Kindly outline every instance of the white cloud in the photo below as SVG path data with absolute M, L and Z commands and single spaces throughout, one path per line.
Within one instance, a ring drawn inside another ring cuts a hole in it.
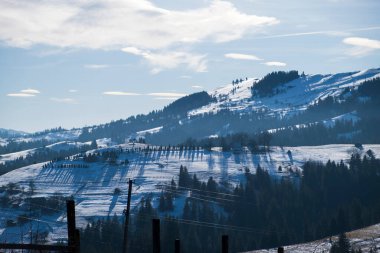
M 69 91 L 70 93 L 74 93 L 78 92 L 78 90 L 74 89 L 70 89 Z
M 107 91 L 102 93 L 105 95 L 120 96 L 137 96 L 142 94 L 128 92 L 118 91 Z
M 374 40 L 366 38 L 356 37 L 348 37 L 343 40 L 343 44 L 344 43 L 348 45 L 355 46 L 347 52 L 348 55 L 355 56 L 363 56 L 375 50 L 380 49 L 380 41 L 378 40 Z
M 181 75 L 180 78 L 183 79 L 191 79 L 192 77 L 188 75 Z
M 243 54 L 235 53 L 230 53 L 223 55 L 227 58 L 239 60 L 252 60 L 256 61 L 261 60 L 263 60 L 258 57 L 254 55 Z
M 178 97 L 176 98 L 182 97 L 187 95 L 188 94 L 180 93 L 175 93 L 166 92 L 162 93 L 148 93 L 147 95 L 151 96 L 162 97 L 175 97 L 173 98 Z
M 50 100 L 58 103 L 73 104 L 78 104 L 78 103 L 75 99 L 71 98 L 59 98 L 54 97 L 50 98 Z
M 108 65 L 100 64 L 88 64 L 83 66 L 88 69 L 102 69 L 110 67 Z
M 366 38 L 356 37 L 348 37 L 350 38 L 346 38 L 342 41 L 346 44 L 352 45 L 355 46 L 364 47 L 374 49 L 380 49 L 380 41 L 378 40 L 374 40 Z
M 151 73 L 156 74 L 163 70 L 172 69 L 176 68 L 181 65 L 185 65 L 189 69 L 198 72 L 207 72 L 207 63 L 206 58 L 205 60 L 206 55 L 201 55 L 184 52 L 164 52 L 154 53 L 147 50 L 144 51 L 134 47 L 127 47 L 122 49 L 123 52 L 129 53 L 135 55 L 142 56 L 149 64 L 152 68 Z
M 34 97 L 35 95 L 36 94 L 24 93 L 9 93 L 11 94 L 7 94 L 7 96 L 14 97 Z
M 190 87 L 197 89 L 201 89 L 204 87 L 199 85 L 198 85 L 194 85 Z
M 270 66 L 283 67 L 287 65 L 286 63 L 274 61 L 269 61 L 271 62 L 265 62 L 264 64 L 268 66 Z
M 20 91 L 21 93 L 34 94 L 39 94 L 40 92 L 41 91 L 34 89 L 32 89 L 28 88 L 30 89 L 25 89 Z
M 127 46 L 148 49 L 160 49 L 181 44 L 189 44 L 203 41 L 220 42 L 225 42 L 239 39 L 249 32 L 254 32 L 261 27 L 276 24 L 280 21 L 273 17 L 259 16 L 242 13 L 232 3 L 225 1 L 213 0 L 203 7 L 189 10 L 172 10 L 161 8 L 147 0 L 100 0 L 92 1 L 86 0 L 76 1 L 58 0 L 52 1 L 36 0 L 32 1 L 22 0 L 15 0 L 11 1 L 0 1 L 0 39 L 7 44 L 16 47 L 29 47 L 37 44 L 41 44 L 65 48 L 120 49 Z
M 132 54 L 137 55 L 143 55 L 143 51 L 142 51 L 139 49 L 135 47 L 126 47 L 121 49 L 123 52 Z

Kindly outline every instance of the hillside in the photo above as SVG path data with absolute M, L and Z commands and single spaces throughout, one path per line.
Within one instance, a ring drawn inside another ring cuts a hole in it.
M 200 150 L 161 150 L 157 147 L 149 151 L 147 144 L 125 144 L 88 151 L 85 158 L 83 154 L 51 163 L 41 163 L 21 168 L 0 176 L 0 186 L 4 187 L 1 194 L 4 195 L 4 189 L 8 189 L 10 183 L 15 183 L 10 199 L 13 208 L 2 208 L 1 228 L 0 241 L 7 240 L 19 241 L 21 237 L 14 238 L 12 233 L 18 233 L 22 230 L 27 231 L 32 222 L 33 228 L 48 232 L 49 241 L 56 242 L 66 237 L 66 229 L 64 207 L 61 202 L 67 197 L 73 196 L 76 201 L 76 209 L 78 225 L 82 227 L 86 225 L 90 219 L 110 216 L 114 214 L 121 215 L 126 205 L 127 196 L 128 178 L 134 179 L 132 201 L 133 213 L 143 197 L 153 193 L 153 206 L 157 207 L 162 186 L 169 184 L 172 179 L 178 180 L 180 165 L 186 166 L 191 174 L 196 174 L 202 182 L 211 177 L 230 188 L 244 181 L 244 176 L 247 170 L 253 173 L 259 165 L 274 178 L 291 178 L 296 179 L 301 173 L 303 164 L 310 160 L 325 162 L 331 160 L 348 162 L 352 153 L 365 154 L 369 148 L 376 154 L 380 155 L 380 145 L 365 145 L 362 151 L 351 145 L 333 145 L 309 147 L 272 147 L 271 152 L 256 154 L 244 151 L 240 153 L 222 152 L 219 148 L 212 151 Z M 27 200 L 32 181 L 33 187 L 33 197 L 36 201 L 33 207 L 38 210 L 46 206 L 51 212 L 43 213 L 32 221 L 25 221 L 21 227 L 5 226 L 8 220 L 17 221 L 18 217 L 28 212 L 29 205 Z M 174 201 L 175 209 L 166 214 L 181 216 L 185 199 L 192 196 L 190 189 L 177 196 Z M 91 161 L 89 154 L 94 154 L 101 152 L 106 155 L 102 161 Z M 58 199 L 62 207 L 50 206 L 41 201 L 41 197 L 51 201 Z M 41 228 L 38 224 L 49 225 L 46 229 Z M 116 154 L 116 158 L 111 158 L 112 151 Z M 280 165 L 283 169 L 278 171 Z M 25 239 L 29 237 L 26 233 Z

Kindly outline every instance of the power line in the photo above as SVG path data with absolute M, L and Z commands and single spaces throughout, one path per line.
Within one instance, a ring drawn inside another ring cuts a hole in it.
M 216 197 L 212 196 L 202 195 L 196 197 L 191 195 L 192 196 L 186 196 L 186 197 L 194 199 L 200 200 L 217 204 L 222 204 L 227 201 L 230 202 L 234 202 L 246 204 L 254 206 L 259 206 L 255 203 L 254 203 L 247 201 L 240 201 L 235 199 L 231 199 Z M 179 190 L 165 189 L 165 191 L 167 191 L 171 193 L 176 194 L 184 195 L 186 193 L 184 193 Z M 213 199 L 214 200 L 209 200 L 209 199 Z
M 32 221 L 35 221 L 43 223 L 50 225 L 55 225 L 61 221 L 51 221 L 43 220 L 35 218 L 33 218 L 23 215 L 19 215 L 12 213 L 7 213 L 3 211 L 0 211 L 1 212 L 4 214 L 8 215 L 6 216 L 11 216 L 16 218 L 20 218 Z
M 187 190 L 196 191 L 204 193 L 204 192 L 209 193 L 222 195 L 236 197 L 242 197 L 240 196 L 235 194 L 219 192 L 204 190 L 202 190 L 194 188 L 179 186 L 175 186 L 178 188 Z M 161 187 L 167 186 L 170 187 L 170 185 L 166 185 L 162 184 L 163 185 L 157 185 Z
M 208 222 L 204 222 L 196 220 L 191 220 L 167 217 L 158 216 L 158 217 L 163 219 L 164 221 L 181 223 L 182 224 L 201 226 L 206 227 L 218 229 L 222 229 L 241 232 L 255 233 L 260 234 L 277 233 L 281 233 L 281 232 L 274 230 L 254 229 L 255 228 L 244 227 L 231 225 L 227 225 L 216 223 Z M 157 217 L 153 215 L 137 214 L 131 214 L 134 216 L 145 219 L 157 218 Z

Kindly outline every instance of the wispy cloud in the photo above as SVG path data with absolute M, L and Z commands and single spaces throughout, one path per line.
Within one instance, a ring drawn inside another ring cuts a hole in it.
M 73 104 L 78 104 L 78 103 L 75 99 L 71 98 L 59 98 L 54 97 L 50 98 L 50 100 L 58 103 Z
M 265 62 L 264 64 L 268 66 L 270 66 L 283 67 L 287 65 L 286 63 L 274 61 L 269 61 L 271 62 Z
M 34 97 L 35 95 L 36 94 L 24 93 L 11 93 L 7 94 L 7 96 L 12 97 Z
M 180 78 L 183 79 L 191 79 L 192 77 L 188 75 L 181 75 Z
M 79 91 L 75 89 L 71 89 L 67 92 L 74 93 L 78 92 Z
M 380 30 L 380 26 L 375 26 L 373 27 L 355 28 L 351 29 L 339 30 L 331 30 L 315 31 L 303 32 L 293 33 L 279 34 L 257 37 L 254 39 L 267 39 L 278 38 L 295 37 L 302 36 L 317 35 L 338 36 L 348 36 L 351 32 L 364 31 L 376 30 Z
M 201 8 L 184 10 L 172 10 L 158 7 L 152 1 L 144 0 L 120 0 L 110 1 L 106 0 L 86 1 L 68 1 L 64 0 L 48 1 L 34 1 L 14 0 L 12 1 L 0 1 L 0 39 L 7 44 L 16 47 L 29 47 L 37 44 L 41 44 L 65 48 L 120 49 L 127 45 L 150 49 L 166 48 L 173 45 L 198 43 L 205 40 L 217 43 L 230 41 L 239 39 L 249 32 L 255 32 L 260 27 L 276 24 L 280 21 L 273 17 L 259 16 L 242 13 L 231 2 L 214 0 L 209 2 L 207 6 Z
M 380 49 L 380 40 L 375 40 L 366 38 L 358 37 L 348 37 L 343 40 L 343 44 L 344 43 L 348 45 L 355 46 L 347 52 L 348 55 L 355 56 L 363 56 L 375 50 Z
M 102 93 L 105 95 L 118 96 L 138 96 L 142 94 L 128 92 L 120 91 L 107 91 Z
M 40 92 L 41 91 L 34 89 L 29 89 L 31 88 L 27 89 L 24 89 L 20 91 L 21 93 L 34 94 L 39 94 Z
M 201 89 L 204 87 L 199 85 L 198 85 L 195 85 L 191 86 L 192 88 L 197 89 Z
M 233 53 L 230 53 L 223 55 L 227 58 L 239 60 L 251 60 L 256 61 L 263 60 L 258 57 L 254 55 L 247 54 Z
M 12 97 L 33 97 L 40 93 L 40 91 L 35 89 L 27 88 L 29 89 L 25 89 L 18 91 L 20 92 L 15 93 L 11 93 L 7 94 L 7 96 Z
M 100 64 L 88 64 L 83 66 L 88 69 L 102 69 L 110 67 L 108 66 L 110 65 Z
M 164 70 L 176 68 L 181 65 L 185 65 L 189 69 L 198 72 L 207 72 L 207 63 L 206 58 L 205 60 L 206 55 L 202 55 L 185 52 L 177 52 L 173 51 L 167 52 L 161 52 L 155 53 L 148 50 L 142 50 L 135 47 L 127 47 L 122 49 L 123 52 L 143 57 L 149 64 L 152 68 L 151 73 L 156 74 Z

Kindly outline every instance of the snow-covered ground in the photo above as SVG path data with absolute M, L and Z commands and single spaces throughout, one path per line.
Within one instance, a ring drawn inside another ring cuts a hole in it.
M 65 196 L 73 195 L 76 202 L 76 213 L 79 226 L 83 226 L 87 223 L 87 219 L 93 217 L 102 217 L 115 214 L 121 215 L 126 205 L 128 181 L 129 177 L 135 180 L 132 198 L 132 207 L 137 206 L 141 198 L 148 193 L 155 193 L 155 197 L 161 191 L 158 185 L 169 183 L 173 178 L 177 180 L 180 165 L 186 166 L 190 173 L 196 173 L 200 180 L 205 181 L 211 176 L 218 181 L 224 181 L 233 185 L 239 183 L 244 177 L 244 172 L 247 168 L 254 172 L 258 165 L 268 170 L 273 177 L 290 176 L 290 167 L 294 171 L 300 168 L 305 161 L 311 160 L 326 161 L 330 159 L 335 161 L 348 160 L 353 152 L 364 152 L 369 149 L 373 150 L 375 154 L 380 155 L 380 145 L 364 145 L 364 150 L 360 151 L 351 145 L 333 145 L 302 147 L 273 147 L 271 153 L 253 154 L 243 151 L 239 153 L 197 150 L 136 152 L 125 152 L 126 149 L 146 147 L 144 144 L 125 144 L 113 147 L 117 150 L 124 149 L 115 163 L 104 162 L 100 163 L 85 163 L 81 160 L 72 161 L 67 160 L 56 163 L 54 167 L 43 168 L 43 163 L 21 168 L 0 176 L 0 186 L 13 182 L 28 190 L 30 180 L 34 182 L 36 188 L 34 197 L 47 197 L 59 193 Z M 40 217 L 38 221 L 33 221 L 35 229 L 38 223 L 49 224 L 50 240 L 57 241 L 66 237 L 65 213 L 61 212 L 57 215 Z M 10 233 L 20 233 L 21 227 L 6 227 L 5 222 L 10 219 L 15 220 L 22 211 L 8 210 L 1 210 L 0 231 L 0 240 L 10 240 Z M 186 191 L 182 197 L 175 199 L 175 207 L 174 214 L 180 214 L 183 206 L 185 196 L 190 193 Z M 61 164 L 79 165 L 87 164 L 88 168 L 58 168 Z M 115 196 L 114 191 L 117 187 L 121 190 L 121 194 Z M 277 170 L 281 164 L 283 170 L 280 174 Z M 125 159 L 129 159 L 129 164 L 124 164 Z M 157 205 L 157 198 L 153 201 Z M 105 150 L 110 148 L 101 148 Z
M 357 116 L 357 112 L 356 111 L 352 111 L 352 112 L 340 115 L 332 118 L 333 119 L 328 120 L 324 120 L 323 123 L 324 125 L 328 127 L 334 127 L 337 121 L 346 122 L 350 122 L 350 121 L 354 124 L 358 122 L 360 118 Z
M 380 223 L 372 226 L 350 232 L 346 234 L 350 241 L 351 246 L 356 250 L 360 248 L 364 252 L 370 252 L 371 248 L 378 251 L 380 247 Z M 285 252 L 298 253 L 310 252 L 321 253 L 329 252 L 332 245 L 329 237 L 323 239 L 307 243 L 294 245 L 285 246 L 284 249 Z M 249 251 L 245 253 L 276 253 L 278 249 L 268 249 L 266 250 Z M 338 240 L 338 236 L 335 236 L 331 238 L 332 243 L 333 242 Z

